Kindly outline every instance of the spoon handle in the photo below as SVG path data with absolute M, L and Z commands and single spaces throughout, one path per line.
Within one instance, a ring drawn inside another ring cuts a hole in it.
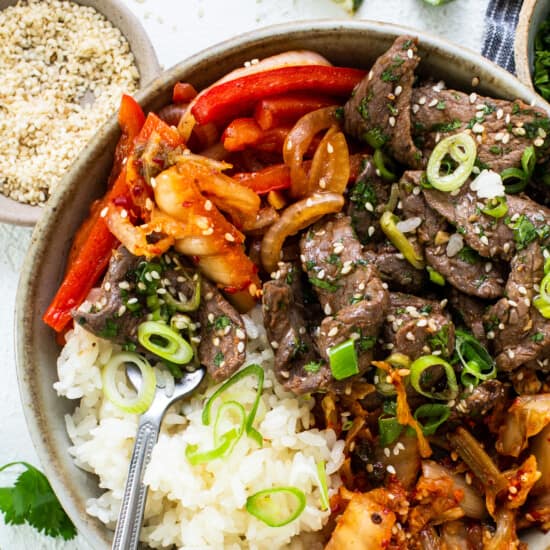
M 111 550 L 136 550 L 139 543 L 139 536 L 142 524 L 147 491 L 147 488 L 143 482 L 144 472 L 151 459 L 152 451 L 158 438 L 160 426 L 160 419 L 153 418 L 149 415 L 143 415 L 140 419 L 123 499 Z

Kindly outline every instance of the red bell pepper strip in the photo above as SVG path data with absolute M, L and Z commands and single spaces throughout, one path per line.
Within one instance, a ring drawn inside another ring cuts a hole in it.
M 357 69 L 317 65 L 285 67 L 252 74 L 216 85 L 204 92 L 196 101 L 192 109 L 192 114 L 201 125 L 210 122 L 223 122 L 240 116 L 244 113 L 251 111 L 257 102 L 266 97 L 294 92 L 312 92 L 342 97 L 348 96 L 365 75 L 365 71 Z
M 110 202 L 123 207 L 135 218 L 142 217 L 145 199 L 148 195 L 149 189 L 140 172 L 134 154 L 135 145 L 145 146 L 150 139 L 159 139 L 164 146 L 175 148 L 183 143 L 176 129 L 169 126 L 154 114 L 150 113 L 134 139 L 128 160 L 112 187 L 103 198 L 95 202 L 92 207 L 90 216 L 83 224 L 77 233 L 70 258 L 71 262 L 59 289 L 43 317 L 44 322 L 59 332 L 63 331 L 71 320 L 71 311 L 82 303 L 107 267 L 112 251 L 119 243 L 111 233 L 101 212 Z M 133 132 L 137 128 L 135 124 Z
M 289 127 L 278 127 L 269 129 L 265 131 L 261 129 L 253 118 L 238 118 L 231 122 L 227 127 L 222 135 L 221 140 L 225 149 L 231 152 L 242 151 L 248 148 L 254 148 L 263 151 L 269 152 L 282 153 L 283 144 L 291 128 Z
M 257 172 L 237 173 L 232 177 L 237 181 L 253 190 L 258 194 L 265 194 L 271 191 L 289 188 L 291 184 L 290 173 L 289 167 L 283 164 L 270 166 Z
M 112 168 L 108 184 L 109 188 L 115 182 L 121 170 L 124 159 L 128 157 L 133 147 L 134 140 L 141 129 L 145 121 L 145 116 L 139 104 L 131 96 L 124 94 L 122 97 L 118 115 L 118 120 L 121 131 L 121 136 L 116 146 Z
M 118 240 L 110 233 L 105 220 L 100 214 L 102 209 L 96 207 L 92 222 L 85 221 L 86 225 L 91 224 L 88 229 L 87 234 L 71 263 L 61 285 L 43 317 L 44 322 L 58 332 L 62 332 L 72 319 L 71 314 L 72 309 L 79 306 L 85 299 L 93 286 L 107 267 L 112 251 L 117 246 Z M 126 172 L 123 168 L 112 188 L 100 203 L 107 204 L 111 197 L 123 194 L 126 187 Z
M 279 96 L 262 99 L 256 106 L 254 112 L 254 118 L 260 127 L 265 130 L 278 126 L 285 122 L 295 122 L 304 115 L 310 112 L 321 108 L 339 104 L 339 100 L 331 97 L 314 94 L 293 93 Z
M 178 82 L 174 85 L 173 94 L 173 103 L 187 103 L 196 97 L 197 93 L 196 89 L 189 83 L 182 82 Z

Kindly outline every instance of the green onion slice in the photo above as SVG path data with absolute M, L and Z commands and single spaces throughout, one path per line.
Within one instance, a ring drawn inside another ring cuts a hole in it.
M 317 474 L 321 496 L 321 509 L 324 511 L 330 509 L 330 505 L 328 493 L 328 487 L 325 463 L 322 459 L 316 463 L 317 469 Z
M 440 286 L 444 286 L 446 282 L 444 277 L 436 270 L 429 266 L 427 266 L 427 269 L 429 276 L 430 281 Z
M 398 438 L 402 432 L 403 426 L 400 424 L 395 416 L 391 416 L 393 417 L 378 418 L 379 435 L 379 444 L 385 447 L 390 444 Z
M 246 418 L 245 424 L 245 428 L 247 435 L 257 442 L 261 448 L 263 445 L 263 437 L 253 426 L 263 388 L 264 376 L 264 371 L 258 364 L 251 364 L 236 373 L 222 384 L 210 397 L 205 404 L 202 414 L 202 421 L 204 425 L 210 425 L 211 419 L 211 411 L 213 404 L 227 389 L 247 376 L 253 376 L 257 378 L 257 385 L 256 396 L 252 407 Z
M 493 199 L 490 199 L 484 208 L 482 208 L 482 212 L 485 214 L 498 219 L 503 217 L 507 214 L 508 210 L 508 206 L 505 197 L 497 197 Z
M 422 256 L 418 253 L 410 242 L 402 232 L 397 227 L 398 218 L 391 211 L 385 211 L 380 219 L 380 224 L 381 228 L 390 241 L 404 256 L 410 264 L 417 269 L 424 269 L 424 262 Z
M 183 300 L 177 299 L 168 292 L 163 297 L 167 304 L 173 307 L 180 312 L 188 312 L 195 311 L 199 308 L 201 299 L 201 281 L 200 274 L 197 272 L 191 277 L 187 275 L 192 281 L 194 285 L 193 295 L 189 299 Z
M 461 374 L 461 381 L 463 385 L 467 386 L 471 385 L 476 386 L 482 381 L 495 378 L 497 373 L 495 363 L 491 356 L 484 346 L 468 332 L 458 329 L 455 332 L 456 341 L 455 348 L 463 367 Z
M 156 321 L 145 321 L 138 326 L 138 340 L 142 346 L 152 353 L 166 360 L 179 365 L 188 363 L 193 358 L 193 350 L 189 343 L 181 337 L 178 333 L 162 322 Z
M 229 401 L 224 403 L 219 407 L 214 425 L 214 445 L 219 446 L 222 442 L 223 436 L 235 427 L 235 422 L 229 417 L 237 418 L 237 425 L 238 437 L 235 443 L 242 434 L 245 428 L 246 418 L 246 413 L 243 406 L 239 403 L 235 401 Z
M 431 355 L 426 355 L 417 359 L 411 364 L 410 371 L 410 382 L 414 389 L 420 394 L 432 399 L 449 401 L 457 397 L 459 389 L 453 367 L 439 356 Z M 438 392 L 427 391 L 422 387 L 422 383 L 426 383 L 426 379 L 430 373 L 428 369 L 436 366 L 442 367 L 444 371 L 446 379 L 446 386 L 445 390 Z
M 525 148 L 521 158 L 521 165 L 528 181 L 532 176 L 536 165 L 536 154 L 535 149 L 533 145 L 532 145 Z
M 247 498 L 246 505 L 246 510 L 252 515 L 266 524 L 271 527 L 279 527 L 287 525 L 299 517 L 304 510 L 306 505 L 306 498 L 304 493 L 299 489 L 295 487 L 274 487 L 276 488 L 267 489 L 260 491 Z
M 550 319 L 550 271 L 543 278 L 540 284 L 540 294 L 536 296 L 533 300 L 533 304 L 544 318 Z M 546 268 L 546 262 L 545 264 L 545 270 Z
M 520 192 L 524 190 L 528 183 L 528 179 L 524 171 L 518 168 L 511 167 L 506 169 L 502 171 L 500 175 L 505 188 L 505 192 L 508 194 L 515 194 Z
M 451 411 L 449 406 L 442 404 L 424 404 L 417 408 L 414 414 L 414 418 L 419 424 L 424 435 L 433 435 L 439 427 L 450 417 Z M 428 419 L 424 423 L 422 419 Z
M 135 414 L 140 414 L 148 410 L 153 400 L 156 389 L 156 378 L 154 370 L 146 359 L 142 356 L 133 352 L 121 352 L 113 355 L 102 371 L 102 377 L 103 391 L 106 398 L 123 411 Z M 139 389 L 134 397 L 128 397 L 122 396 L 118 388 L 116 377 L 119 367 L 127 363 L 132 363 L 140 370 L 142 378 L 141 384 Z
M 471 174 L 476 159 L 477 149 L 476 143 L 469 133 L 465 132 L 449 136 L 443 139 L 436 145 L 429 158 L 427 168 L 427 178 L 431 185 L 436 189 L 446 192 L 450 192 L 459 189 L 465 182 Z M 453 172 L 445 175 L 441 175 L 442 164 L 448 155 L 457 165 Z
M 212 461 L 226 456 L 231 450 L 240 436 L 239 429 L 234 428 L 220 436 L 219 445 L 211 450 L 201 452 L 198 445 L 187 445 L 185 452 L 187 460 L 194 466 Z
M 391 169 L 395 169 L 393 163 L 385 153 L 380 149 L 376 149 L 373 156 L 373 162 L 375 167 L 378 171 L 381 177 L 385 180 L 391 182 L 395 181 L 397 177 L 395 173 Z
M 342 380 L 359 373 L 358 362 L 355 346 L 355 341 L 351 338 L 343 342 L 330 348 L 328 351 L 330 368 L 333 376 L 336 380 Z

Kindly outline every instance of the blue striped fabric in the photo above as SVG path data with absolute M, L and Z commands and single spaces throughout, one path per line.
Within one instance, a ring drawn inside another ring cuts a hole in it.
M 485 20 L 485 32 L 482 50 L 482 54 L 495 62 L 512 73 L 515 73 L 514 50 L 514 42 L 515 30 L 517 25 L 522 4 L 522 0 L 490 0 L 486 13 Z

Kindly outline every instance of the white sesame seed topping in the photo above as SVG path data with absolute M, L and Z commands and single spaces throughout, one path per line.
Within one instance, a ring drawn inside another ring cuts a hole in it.
M 407 51 L 407 57 L 410 59 L 412 59 L 414 55 L 414 54 L 413 50 L 409 48 Z
M 237 344 L 237 350 L 239 353 L 243 353 L 245 348 L 245 344 L 242 341 Z
M 234 236 L 230 233 L 225 233 L 225 239 L 230 242 L 234 242 L 235 240 Z
M 418 104 L 413 104 L 412 107 L 412 112 L 415 114 L 419 111 L 420 107 Z
M 396 470 L 394 466 L 392 465 L 388 465 L 386 468 L 387 472 L 393 475 L 395 475 L 396 474 Z
M 399 96 L 402 92 L 403 88 L 401 87 L 403 86 L 397 85 L 394 91 L 395 96 Z
M 395 117 L 391 116 L 390 116 L 388 120 L 390 126 L 393 127 L 395 126 L 396 122 L 396 121 Z
M 332 154 L 334 151 L 333 145 L 330 143 L 328 143 L 327 146 L 327 152 L 328 154 Z
M 213 206 L 212 202 L 210 200 L 206 200 L 204 204 L 204 206 L 205 210 L 210 211 L 212 210 Z
M 434 107 L 438 104 L 438 100 L 435 98 L 433 99 L 432 99 L 428 105 L 428 107 Z
M 329 330 L 329 331 L 327 335 L 328 337 L 332 337 L 338 334 L 338 328 L 335 326 Z

